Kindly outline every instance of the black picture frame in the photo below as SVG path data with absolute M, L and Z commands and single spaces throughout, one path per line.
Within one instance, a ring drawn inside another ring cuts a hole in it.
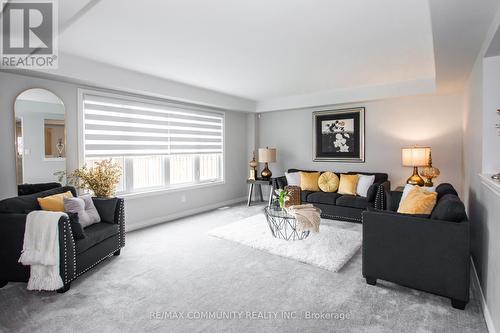
M 319 111 L 313 112 L 313 161 L 362 163 L 365 162 L 365 107 L 357 107 L 355 108 L 338 109 Z

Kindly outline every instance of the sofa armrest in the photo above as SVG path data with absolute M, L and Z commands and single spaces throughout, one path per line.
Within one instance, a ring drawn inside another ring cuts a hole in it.
M 284 187 L 288 185 L 287 181 L 286 176 L 282 176 L 278 177 L 272 178 L 272 188 L 273 190 L 280 189 L 284 189 Z
M 373 278 L 379 278 L 418 289 L 424 290 L 462 301 L 468 301 L 469 297 L 470 271 L 470 225 L 468 221 L 454 222 L 435 220 L 391 212 L 375 211 L 366 211 L 362 213 L 363 227 L 363 276 Z
M 384 190 L 390 190 L 390 184 L 389 180 L 384 182 L 377 182 L 371 185 L 368 190 L 367 193 L 367 201 L 371 203 L 373 203 L 376 201 L 378 193 L 380 186 Z M 382 209 L 384 208 L 380 208 L 378 209 Z
M 64 284 L 66 285 L 76 278 L 76 253 L 75 242 L 72 231 L 70 221 L 68 217 L 63 216 L 59 220 L 58 224 L 59 234 L 59 242 L 60 264 L 60 275 L 62 279 Z
M 120 238 L 121 247 L 125 246 L 125 223 L 124 202 L 124 198 L 92 198 L 95 206 L 101 218 L 101 222 L 113 224 L 118 224 L 120 232 L 121 237 Z
M 0 213 L 0 280 L 7 281 L 11 281 L 26 282 L 29 278 L 29 266 L 24 266 L 18 262 L 23 246 L 27 214 Z M 70 222 L 67 217 L 61 217 L 58 222 L 59 233 L 60 261 L 60 274 L 65 284 L 74 279 L 76 267 L 75 254 L 75 245 L 72 234 Z
M 0 213 L 0 280 L 5 281 L 27 281 L 26 277 L 29 277 L 29 267 L 21 265 L 18 261 L 22 250 L 24 239 L 24 234 L 27 214 Z

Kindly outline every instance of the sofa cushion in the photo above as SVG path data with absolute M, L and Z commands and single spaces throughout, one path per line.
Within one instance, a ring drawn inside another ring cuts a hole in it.
M 457 195 L 451 194 L 446 194 L 438 201 L 431 214 L 431 219 L 458 222 L 467 221 L 467 216 L 464 205 Z
M 80 239 L 76 241 L 76 253 L 79 254 L 87 250 L 93 246 L 103 241 L 108 238 L 118 234 L 119 232 L 119 227 L 117 224 L 101 223 L 96 223 L 84 229 L 86 237 L 84 239 Z
M 369 188 L 374 184 L 375 176 L 373 175 L 361 175 L 361 174 L 357 176 L 359 177 L 356 192 L 356 194 L 363 197 L 367 197 Z
M 96 223 L 100 223 L 101 219 L 97 210 L 89 193 L 79 197 L 73 198 L 64 198 L 64 208 L 66 212 L 78 213 L 79 217 L 79 221 L 84 228 Z
M 61 187 L 52 189 L 45 191 L 40 192 L 33 194 L 21 196 L 5 199 L 0 202 L 0 213 L 12 213 L 25 214 L 30 211 L 36 210 L 40 210 L 41 208 L 37 200 L 39 198 L 66 192 L 70 190 L 75 197 L 76 195 L 76 191 L 72 186 L 68 186 Z
M 60 183 L 54 182 L 50 182 L 52 183 L 46 183 L 28 184 L 24 184 L 18 185 L 18 194 L 19 196 L 24 195 L 28 195 L 52 189 L 61 187 L 62 186 Z
M 431 214 L 431 213 L 437 202 L 437 193 L 428 191 L 423 188 L 416 186 L 409 193 L 406 198 L 402 199 L 402 201 L 398 209 L 397 213 L 414 214 Z
M 377 209 L 373 207 L 367 207 L 367 209 L 365 210 L 372 212 L 381 212 L 385 214 L 399 216 L 413 217 L 420 218 L 430 218 L 430 215 L 428 214 L 405 214 L 399 213 L 395 211 L 387 210 L 383 210 Z
M 111 223 L 115 223 L 115 218 L 116 208 L 118 204 L 119 198 L 92 198 L 94 206 L 97 210 L 98 214 L 100 217 L 101 222 Z
M 301 191 L 301 201 L 302 203 L 307 202 L 307 199 L 310 194 L 314 193 L 316 192 L 310 191 Z
M 339 182 L 339 178 L 335 173 L 331 172 L 325 172 L 320 175 L 320 176 L 318 180 L 318 185 L 322 192 L 335 192 L 338 190 Z
M 339 197 L 336 201 L 336 205 L 345 207 L 349 207 L 363 209 L 367 209 L 367 208 L 372 206 L 372 204 L 368 202 L 366 198 L 352 195 L 344 195 Z
M 350 171 L 352 172 L 347 172 L 347 174 L 352 175 L 356 174 L 365 175 L 374 175 L 375 177 L 375 183 L 382 183 L 388 180 L 388 174 L 386 173 L 378 173 L 362 172 Z
M 308 172 L 299 172 L 300 176 L 300 184 L 301 190 L 306 191 L 320 191 L 320 189 L 318 185 L 318 181 L 320 174 L 319 172 L 312 173 Z
M 295 173 L 291 173 L 285 172 L 286 182 L 287 180 L 287 185 L 294 186 L 300 186 L 301 179 L 300 177 L 300 173 L 294 172 Z
M 41 209 L 47 211 L 60 212 L 64 212 L 64 199 L 67 198 L 72 198 L 73 194 L 69 191 L 66 192 L 52 195 L 44 197 L 41 197 L 37 198 L 38 204 L 40 205 Z
M 439 184 L 435 189 L 435 190 L 438 194 L 437 200 L 439 201 L 441 198 L 448 194 L 452 194 L 453 195 L 458 196 L 458 194 L 452 185 L 448 183 L 441 183 L 443 184 Z
M 339 194 L 350 195 L 356 195 L 357 184 L 359 179 L 359 178 L 358 174 L 354 175 L 341 174 L 340 179 L 340 181 L 338 191 Z
M 307 196 L 307 202 L 311 203 L 315 203 L 326 204 L 335 205 L 336 200 L 341 196 L 340 194 L 333 192 L 313 192 Z
M 398 210 L 401 208 L 403 203 L 409 194 L 413 189 L 418 188 L 425 191 L 435 193 L 436 188 L 434 187 L 428 187 L 416 185 L 406 184 L 403 191 L 399 204 Z

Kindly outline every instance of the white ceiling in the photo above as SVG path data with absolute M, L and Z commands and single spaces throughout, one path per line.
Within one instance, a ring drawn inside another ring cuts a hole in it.
M 319 0 L 309 1 L 297 0 L 211 1 L 195 0 L 137 1 L 108 0 L 98 2 L 61 34 L 60 51 L 145 73 L 257 100 L 336 89 L 389 84 L 435 77 L 431 23 L 427 1 L 418 0 Z
M 207 1 L 199 0 L 141 0 L 74 0 L 59 2 L 61 34 L 58 47 L 62 53 L 125 69 L 255 100 L 259 111 L 355 101 L 429 92 L 461 89 L 469 73 L 499 4 L 499 0 L 377 0 L 268 0 L 240 1 L 218 0 Z

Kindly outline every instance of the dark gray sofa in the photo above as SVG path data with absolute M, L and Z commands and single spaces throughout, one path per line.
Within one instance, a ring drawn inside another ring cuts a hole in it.
M 382 199 L 377 198 L 377 193 L 384 193 L 390 189 L 390 183 L 388 180 L 388 175 L 385 173 L 347 172 L 346 174 L 352 174 L 375 175 L 375 183 L 368 189 L 367 197 L 363 197 L 350 195 L 342 195 L 335 192 L 331 193 L 306 191 L 301 191 L 301 199 L 302 203 L 310 203 L 322 210 L 322 217 L 330 219 L 341 220 L 352 222 L 361 223 L 361 213 L 369 207 L 375 207 L 377 201 Z M 273 178 L 273 189 L 281 189 L 288 185 L 285 175 L 281 177 Z M 307 170 L 289 169 L 287 173 L 292 173 L 301 171 L 306 172 L 318 172 Z M 340 173 L 335 174 L 340 177 Z
M 93 198 L 95 206 L 101 218 L 101 222 L 84 228 L 85 238 L 79 239 L 72 230 L 71 224 L 76 222 L 72 222 L 66 217 L 61 217 L 59 222 L 60 274 L 65 286 L 57 292 L 66 292 L 70 287 L 72 281 L 108 257 L 114 255 L 119 255 L 121 249 L 125 244 L 124 200 L 119 198 L 111 198 L 107 199 Z M 29 266 L 22 266 L 18 261 L 23 245 L 26 217 L 28 212 L 41 209 L 37 202 L 37 198 L 70 191 L 76 196 L 76 191 L 73 187 L 65 186 L 27 195 L 7 199 L 0 201 L 0 288 L 4 286 L 9 282 L 27 282 L 29 278 Z
M 401 214 L 396 213 L 402 193 L 392 191 L 387 198 L 387 210 L 374 210 L 363 212 L 363 274 L 368 284 L 375 285 L 377 279 L 387 280 L 401 285 L 450 298 L 452 306 L 459 309 L 464 309 L 469 300 L 470 268 L 470 224 L 467 218 L 464 206 L 453 187 L 449 184 L 441 184 L 435 189 L 438 193 L 438 201 L 430 216 Z

